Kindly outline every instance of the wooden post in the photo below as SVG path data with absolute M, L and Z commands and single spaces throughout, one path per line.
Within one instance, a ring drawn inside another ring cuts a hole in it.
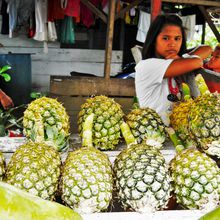
M 107 32 L 106 41 L 105 58 L 104 75 L 105 79 L 110 79 L 111 62 L 112 54 L 113 37 L 114 33 L 114 25 L 115 15 L 116 1 L 114 0 L 110 0 L 109 3 L 109 12 L 108 21 Z
M 208 24 L 212 30 L 215 36 L 218 41 L 219 43 L 220 41 L 220 35 L 217 29 L 213 23 L 210 16 L 207 12 L 204 6 L 198 6 L 200 11 L 201 11 L 206 20 Z
M 160 0 L 151 0 L 151 23 L 161 12 L 162 1 Z
M 202 31 L 201 44 L 205 44 L 205 34 L 206 28 L 206 24 L 205 22 L 202 26 Z

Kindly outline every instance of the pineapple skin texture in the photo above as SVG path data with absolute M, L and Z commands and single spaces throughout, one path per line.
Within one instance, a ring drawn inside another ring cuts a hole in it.
M 170 169 L 171 167 L 172 179 L 175 193 L 177 198 L 177 202 L 186 208 L 191 209 L 211 209 L 216 207 L 219 203 L 220 195 L 219 197 L 220 189 L 220 171 L 215 161 L 213 160 L 205 154 L 195 149 L 187 149 L 179 153 L 175 157 L 171 162 Z
M 24 112 L 23 125 L 24 129 L 23 130 L 25 136 L 35 142 L 41 142 L 45 141 L 49 145 L 55 148 L 59 151 L 62 151 L 68 147 L 69 130 L 70 128 L 69 121 L 69 117 L 65 109 L 62 104 L 55 99 L 46 97 L 42 97 L 35 100 L 30 103 L 27 108 Z
M 124 209 L 131 209 L 143 213 L 147 213 L 156 211 L 165 208 L 169 200 L 171 191 L 172 189 L 170 181 L 171 179 L 169 174 L 168 167 L 163 156 L 159 151 L 159 150 L 145 144 L 135 144 L 130 147 L 122 151 L 116 158 L 114 165 L 114 171 L 116 182 L 116 189 L 118 197 L 121 202 Z
M 2 181 L 5 173 L 5 168 L 6 164 L 5 166 L 5 160 L 4 156 L 2 152 L 0 152 L 0 181 Z
M 176 105 L 174 105 L 172 112 L 170 115 L 170 124 L 171 126 L 175 131 L 178 136 L 185 146 L 190 146 L 195 145 L 196 147 L 196 143 L 194 143 L 191 136 L 190 137 L 189 126 L 188 115 L 193 103 L 193 100 L 186 100 L 188 101 L 181 102 Z
M 195 141 L 198 145 L 199 148 L 208 154 L 211 155 L 220 157 L 220 94 L 214 93 L 209 93 L 198 97 L 194 101 L 191 107 L 189 114 L 189 130 L 191 135 Z
M 63 166 L 61 179 L 60 183 L 60 187 L 61 197 L 64 203 L 71 208 L 78 212 L 82 214 L 88 214 L 96 212 L 105 211 L 108 207 L 110 203 L 112 198 L 113 184 L 113 176 L 111 164 L 109 160 L 107 155 L 100 151 L 94 148 L 84 147 L 69 153 L 65 162 Z
M 53 200 L 57 192 L 60 174 L 61 159 L 59 153 L 55 149 L 50 147 L 43 143 L 38 143 L 28 142 L 18 148 L 12 156 L 7 166 L 5 177 L 5 182 L 6 182 L 34 195 L 38 196 L 46 200 Z
M 158 145 L 162 147 L 162 145 L 165 141 L 166 139 L 166 135 L 165 126 L 161 118 L 157 113 L 157 112 L 152 109 L 148 108 L 140 108 L 138 109 L 133 109 L 126 117 L 126 122 L 129 126 L 131 130 L 132 134 L 133 134 L 137 141 L 137 143 L 141 143 L 150 140 L 148 139 L 153 140 L 158 143 Z
M 111 150 L 115 149 L 117 145 L 120 141 L 121 136 L 120 127 L 124 114 L 122 110 L 120 105 L 114 101 L 114 99 L 103 96 L 96 96 L 86 100 L 86 102 L 81 106 L 81 110 L 78 115 L 78 130 L 81 137 L 82 137 L 83 124 L 84 124 L 86 118 L 92 113 L 96 116 L 94 117 L 92 133 L 93 145 L 96 148 L 102 150 Z

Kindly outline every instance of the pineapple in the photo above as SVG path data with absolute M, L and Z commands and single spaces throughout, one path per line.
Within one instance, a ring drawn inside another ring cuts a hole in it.
M 220 189 L 220 171 L 215 161 L 213 160 L 205 154 L 195 149 L 186 149 L 181 152 L 177 154 L 171 162 L 171 168 L 172 178 L 174 185 L 175 193 L 177 198 L 177 202 L 186 208 L 191 209 L 210 209 L 214 208 L 219 204 L 220 196 L 219 197 Z
M 95 97 L 87 99 L 87 101 L 81 106 L 81 110 L 78 115 L 78 128 L 81 138 L 82 136 L 83 124 L 88 115 L 94 112 L 94 121 L 92 130 L 93 134 L 92 133 L 93 146 L 98 149 L 103 150 L 110 150 L 115 149 L 121 137 L 120 130 L 120 124 L 122 123 L 123 113 L 121 106 L 112 99 L 105 96 L 95 96 Z
M 4 156 L 2 152 L 0 152 L 0 181 L 2 181 L 5 173 L 5 160 Z
M 121 127 L 123 136 L 125 137 L 126 143 L 128 143 L 129 147 L 121 151 L 121 152 L 116 158 L 114 164 L 115 183 L 118 197 L 121 202 L 124 209 L 131 209 L 142 213 L 153 212 L 161 209 L 166 208 L 168 202 L 171 195 L 171 186 L 170 181 L 171 179 L 169 174 L 168 167 L 163 156 L 158 149 L 151 146 L 149 146 L 145 143 L 138 144 L 132 143 L 135 139 L 129 130 L 129 125 L 128 127 L 124 122 Z
M 141 108 L 137 109 L 133 109 L 126 117 L 126 122 L 129 126 L 133 135 L 137 139 L 137 143 L 142 143 L 143 141 L 147 143 L 149 145 L 155 146 L 161 148 L 166 139 L 166 135 L 165 126 L 160 117 L 153 109 L 147 108 Z
M 183 143 L 185 147 L 188 147 L 193 145 L 196 146 L 190 135 L 188 125 L 189 127 L 188 116 L 189 112 L 193 103 L 193 99 L 182 102 L 181 102 L 173 106 L 173 108 L 172 112 L 170 116 L 170 123 L 171 127 L 175 130 L 176 133 Z
M 5 220 L 25 220 L 23 219 L 32 220 L 52 220 L 50 219 L 57 220 L 82 220 L 81 216 L 77 213 L 67 207 L 64 206 L 55 202 L 48 201 L 32 195 L 31 194 L 19 189 L 16 187 L 0 181 L 0 205 L 1 203 L 0 212 L 0 219 Z
M 211 155 L 215 156 L 220 157 L 220 94 L 214 93 L 206 93 L 201 96 L 197 97 L 194 101 L 189 112 L 189 130 L 193 138 L 198 145 L 200 149 L 201 149 L 208 154 Z
M 24 129 L 24 133 L 28 139 L 30 139 L 35 142 L 40 142 L 45 141 L 47 145 L 54 147 L 59 151 L 65 150 L 68 146 L 69 128 L 69 117 L 66 112 L 65 108 L 55 99 L 44 97 L 42 97 L 31 102 L 28 106 L 24 113 L 23 124 Z
M 196 146 L 196 143 L 194 143 L 190 135 L 188 126 L 189 124 L 188 119 L 188 115 L 191 107 L 193 103 L 193 99 L 192 99 L 190 94 L 190 90 L 189 86 L 185 83 L 182 83 L 182 88 L 184 97 L 184 101 L 176 103 L 173 107 L 172 112 L 169 117 L 170 119 L 170 126 L 175 130 L 176 134 L 181 141 L 184 146 L 187 147 Z
M 16 149 L 15 153 L 11 157 L 6 170 L 5 179 L 6 182 L 26 191 L 32 194 L 40 197 L 47 200 L 53 200 L 58 187 L 58 182 L 60 174 L 61 159 L 58 152 L 53 148 L 50 147 L 43 143 L 37 143 L 29 142 Z
M 166 131 L 168 131 L 169 135 L 175 146 L 177 151 L 177 155 L 171 160 L 170 166 L 171 176 L 175 194 L 177 198 L 177 202 L 186 208 L 191 209 L 204 209 L 209 210 L 215 208 L 219 204 L 220 194 L 220 171 L 215 161 L 206 155 L 206 154 L 199 151 L 195 148 L 184 149 L 184 146 L 180 147 L 182 142 L 180 141 L 172 128 L 170 128 Z
M 65 162 L 63 166 L 62 174 L 60 184 L 61 197 L 64 203 L 68 206 L 72 208 L 76 211 L 80 213 L 90 213 L 102 211 L 107 209 L 110 203 L 112 198 L 113 184 L 112 167 L 107 155 L 92 146 L 92 126 L 94 114 L 90 114 L 87 118 L 84 123 L 83 134 L 83 140 L 82 147 L 74 151 L 69 153 Z

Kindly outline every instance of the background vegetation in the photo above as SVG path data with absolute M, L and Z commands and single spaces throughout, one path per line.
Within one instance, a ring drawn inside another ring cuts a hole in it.
M 205 42 L 204 44 L 212 46 L 213 50 L 215 46 L 219 43 L 216 38 L 214 34 L 210 28 L 208 24 L 206 24 L 205 35 Z M 187 46 L 188 48 L 192 48 L 196 46 L 201 45 L 201 41 L 202 33 L 201 31 L 196 31 L 194 35 L 194 39 L 189 42 L 187 42 Z M 216 25 L 216 29 L 217 27 L 219 34 L 220 32 L 220 25 Z

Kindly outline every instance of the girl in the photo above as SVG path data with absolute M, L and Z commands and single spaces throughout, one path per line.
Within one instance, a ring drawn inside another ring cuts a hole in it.
M 182 25 L 182 20 L 176 15 L 159 15 L 152 23 L 147 34 L 142 53 L 143 60 L 138 63 L 135 68 L 136 72 L 135 79 L 135 86 L 137 98 L 138 98 L 140 107 L 149 107 L 157 111 L 162 118 L 165 124 L 169 126 L 169 114 L 172 109 L 173 97 L 178 97 L 180 100 L 180 94 L 177 81 L 173 78 L 192 71 L 199 68 L 203 67 L 203 59 L 207 58 L 211 53 L 212 49 L 208 46 L 201 46 L 190 52 L 190 54 L 184 54 L 186 51 L 186 40 L 184 27 Z

